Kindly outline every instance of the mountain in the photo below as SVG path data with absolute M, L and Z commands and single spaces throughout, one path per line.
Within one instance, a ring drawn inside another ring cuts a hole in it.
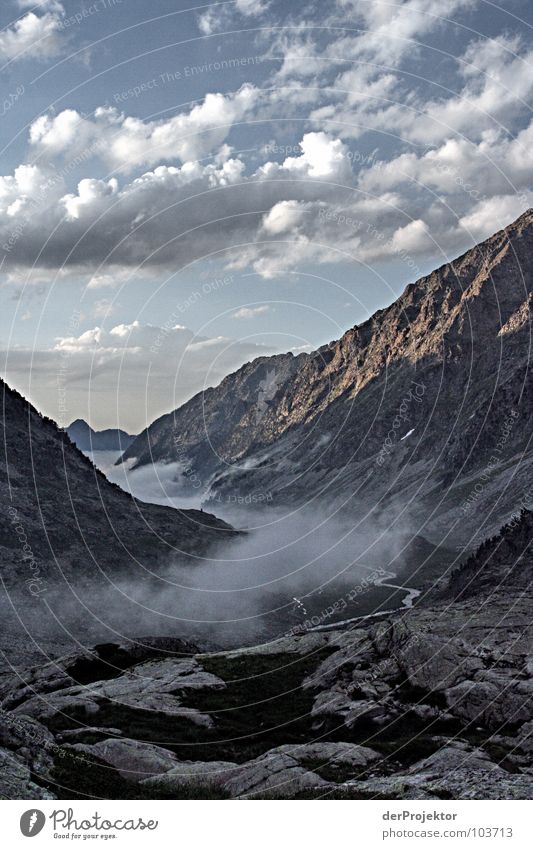
M 41 416 L 29 402 L 2 381 L 0 385 L 3 415 L 0 454 L 0 494 L 4 508 L 0 514 L 0 558 L 3 592 L 1 597 L 3 624 L 0 649 L 5 650 L 10 663 L 26 662 L 29 655 L 57 651 L 58 647 L 80 639 L 84 629 L 102 617 L 104 603 L 112 610 L 127 609 L 127 618 L 133 625 L 144 612 L 140 605 L 129 605 L 123 583 L 146 583 L 172 560 L 194 566 L 203 555 L 235 534 L 226 523 L 203 511 L 174 509 L 140 502 L 109 481 L 71 442 L 67 434 L 51 420 Z
M 0 794 L 5 798 L 127 798 L 138 799 L 223 798 L 446 799 L 530 799 L 533 791 L 531 694 L 533 686 L 531 599 L 533 513 L 524 509 L 452 574 L 445 587 L 434 597 L 426 596 L 417 606 L 330 629 L 313 629 L 250 648 L 212 654 L 200 653 L 184 642 L 147 639 L 78 650 L 44 664 L 0 679 L 0 702 L 2 718 Z
M 0 490 L 4 504 L 9 505 L 0 518 L 3 579 L 9 583 L 19 578 L 22 572 L 19 532 L 11 516 L 15 514 L 36 557 L 50 569 L 50 577 L 61 574 L 56 567 L 64 566 L 67 572 L 80 570 L 88 574 L 99 569 L 114 572 L 132 567 L 145 559 L 154 564 L 167 552 L 178 551 L 187 554 L 202 554 L 210 545 L 232 534 L 227 524 L 202 511 L 174 509 L 140 502 L 109 481 L 71 442 L 68 436 L 51 420 L 41 416 L 29 402 L 2 381 L 0 387 L 3 404 L 3 437 L 0 452 Z
M 523 507 L 519 515 L 515 515 L 495 536 L 489 538 L 454 571 L 442 596 L 456 600 L 463 600 L 482 596 L 486 598 L 493 593 L 503 590 L 515 599 L 521 598 L 529 598 L 533 581 L 533 513 Z
M 72 442 L 83 452 L 104 451 L 125 451 L 136 437 L 119 429 L 107 429 L 100 431 L 94 431 L 87 422 L 81 419 L 77 419 L 65 429 Z
M 256 359 L 172 412 L 158 419 L 134 440 L 120 459 L 138 467 L 154 461 L 179 463 L 187 471 L 182 480 L 203 480 L 212 505 L 253 498 L 273 504 L 296 504 L 319 498 L 348 505 L 353 509 L 371 505 L 383 510 L 404 510 L 407 503 L 412 520 L 423 523 L 434 538 L 451 529 L 457 541 L 496 530 L 516 508 L 527 489 L 532 462 L 530 441 L 533 390 L 529 379 L 533 252 L 533 210 L 529 210 L 507 228 L 407 287 L 395 303 L 311 354 L 287 354 Z M 486 526 L 478 527 L 482 515 Z

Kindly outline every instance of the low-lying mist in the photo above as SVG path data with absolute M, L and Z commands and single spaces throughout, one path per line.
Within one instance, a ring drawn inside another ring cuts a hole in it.
M 171 556 L 163 563 L 131 563 L 129 574 L 99 574 L 89 581 L 86 574 L 65 568 L 66 581 L 38 599 L 18 600 L 9 614 L 20 620 L 32 640 L 58 640 L 71 648 L 103 642 L 119 642 L 148 636 L 182 638 L 205 648 L 232 647 L 269 641 L 289 633 L 298 633 L 307 628 L 326 625 L 351 616 L 372 613 L 378 604 L 386 609 L 401 606 L 401 599 L 388 584 L 399 566 L 391 564 L 411 536 L 408 526 L 390 528 L 386 520 L 366 517 L 362 509 L 341 513 L 324 503 L 297 508 L 225 504 L 213 511 L 243 533 L 213 549 L 210 558 Z M 129 473 L 118 467 L 118 473 L 109 475 L 116 481 L 127 474 L 127 488 L 140 499 L 184 507 L 198 506 L 180 498 L 180 486 L 169 467 L 144 469 Z M 115 458 L 110 455 L 108 469 Z
M 393 536 L 377 526 L 354 527 L 347 517 L 328 516 L 326 510 L 308 509 L 289 514 L 273 510 L 233 513 L 233 525 L 252 528 L 216 551 L 210 559 L 171 557 L 165 564 L 143 568 L 133 566 L 129 576 L 102 575 L 90 582 L 76 575 L 58 590 L 51 590 L 39 601 L 42 605 L 38 614 L 34 605 L 25 619 L 31 632 L 50 637 L 58 633 L 63 639 L 89 645 L 99 642 L 118 642 L 150 635 L 185 639 L 207 649 L 248 645 L 272 640 L 289 633 L 300 633 L 304 628 L 328 624 L 353 614 L 352 606 L 355 601 L 367 603 L 362 612 L 373 613 L 373 593 L 382 581 L 391 578 L 391 563 L 406 537 L 397 531 Z

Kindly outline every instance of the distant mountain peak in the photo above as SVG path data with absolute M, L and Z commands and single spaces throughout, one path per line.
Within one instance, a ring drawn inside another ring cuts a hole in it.
M 104 451 L 125 451 L 131 443 L 136 437 L 120 429 L 107 429 L 100 431 L 96 431 L 83 419 L 78 419 L 73 422 L 65 429 L 71 440 L 79 449 L 85 452 Z

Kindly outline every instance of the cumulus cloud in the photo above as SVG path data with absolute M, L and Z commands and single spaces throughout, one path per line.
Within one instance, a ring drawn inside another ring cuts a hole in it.
M 276 204 L 264 215 L 263 222 L 263 228 L 265 232 L 274 235 L 278 235 L 282 233 L 288 233 L 295 227 L 302 222 L 305 212 L 305 206 L 295 200 L 290 200 L 286 201 L 281 201 Z
M 411 138 L 424 143 L 435 143 L 456 133 L 464 133 L 469 139 L 479 139 L 484 131 L 489 128 L 502 130 L 513 119 L 523 113 L 529 114 L 529 102 L 533 89 L 533 51 L 522 51 L 519 39 L 500 36 L 494 39 L 471 42 L 461 59 L 460 71 L 465 83 L 457 96 L 427 101 L 416 120 L 412 120 L 408 133 Z
M 4 251 L 4 274 L 33 266 L 32 279 L 43 269 L 90 271 L 89 289 L 119 288 L 136 269 L 146 273 L 160 269 L 176 269 L 205 258 L 217 258 L 233 269 L 251 267 L 265 278 L 278 276 L 305 263 L 360 261 L 368 263 L 395 257 L 400 253 L 433 255 L 439 249 L 456 251 L 466 246 L 478 228 L 461 232 L 470 212 L 492 196 L 510 198 L 501 207 L 521 211 L 527 207 L 527 191 L 531 180 L 533 122 L 513 138 L 487 130 L 478 144 L 457 137 L 421 153 L 403 153 L 386 161 L 369 157 L 362 165 L 343 141 L 323 131 L 305 133 L 298 147 L 300 154 L 285 156 L 280 162 L 269 160 L 248 174 L 245 160 L 232 156 L 226 148 L 208 164 L 190 160 L 179 166 L 161 165 L 131 180 L 83 178 L 74 191 L 67 191 L 61 173 L 43 166 L 25 165 L 0 180 L 0 246 Z M 446 205 L 439 202 L 440 195 L 446 196 Z
M 273 90 L 272 99 L 278 108 L 288 104 L 293 108 L 308 108 L 308 119 L 319 129 L 326 129 L 344 139 L 359 139 L 373 131 L 423 145 L 440 143 L 458 132 L 477 140 L 486 129 L 506 126 L 521 115 L 528 114 L 533 82 L 531 71 L 532 53 L 516 36 L 499 35 L 494 38 L 472 38 L 462 53 L 448 55 L 454 75 L 444 81 L 430 70 L 435 61 L 435 37 L 459 15 L 475 7 L 475 0 L 409 0 L 400 4 L 354 0 L 339 0 L 337 7 L 326 19 L 333 29 L 325 41 L 322 33 L 315 35 L 314 19 L 295 21 L 292 33 L 281 32 L 274 40 L 270 55 L 282 63 L 272 76 Z M 405 64 L 419 59 L 425 84 L 420 85 L 400 72 Z M 356 33 L 338 31 L 339 12 L 361 27 Z
M 198 16 L 198 26 L 202 34 L 206 35 L 210 35 L 215 32 L 223 30 L 231 25 L 233 19 L 238 19 L 240 15 L 246 18 L 252 18 L 260 16 L 267 10 L 270 5 L 269 0 L 235 0 L 235 2 L 225 5 L 217 5 L 207 10 Z
M 252 85 L 246 85 L 233 94 L 209 93 L 188 111 L 179 113 L 171 118 L 154 121 L 147 121 L 126 115 L 113 107 L 98 107 L 92 116 L 83 116 L 75 110 L 67 109 L 56 115 L 44 115 L 34 121 L 30 129 L 30 141 L 39 156 L 53 158 L 67 154 L 70 159 L 88 150 L 96 151 L 110 168 L 122 171 L 131 171 L 140 166 L 153 166 L 160 162 L 191 161 L 203 158 L 220 148 L 235 122 L 240 121 L 256 103 L 257 92 Z
M 485 200 L 476 205 L 469 213 L 461 218 L 460 225 L 477 240 L 488 238 L 494 232 L 504 227 L 518 216 L 527 208 L 533 206 L 533 191 L 529 191 L 519 195 L 496 196 Z
M 476 0 L 405 0 L 397 5 L 384 0 L 374 0 L 370 3 L 359 0 L 338 0 L 338 5 L 345 13 L 349 11 L 357 17 L 367 28 L 354 42 L 354 49 L 360 54 L 366 54 L 388 64 L 401 58 L 415 47 L 418 40 L 447 21 L 456 13 L 474 7 Z
M 30 3 L 23 0 L 18 4 L 22 8 L 33 8 L 30 12 L 20 18 L 0 32 L 0 61 L 43 60 L 54 57 L 62 50 L 62 18 L 64 14 L 64 8 L 62 4 L 53 0 L 47 0 L 41 3 Z M 35 10 L 42 13 L 36 15 Z
M 7 267 L 30 266 L 37 261 L 41 267 L 93 268 L 92 288 L 111 283 L 109 268 L 179 266 L 220 251 L 230 262 L 233 245 L 239 257 L 246 255 L 249 249 L 255 251 L 257 261 L 262 259 L 265 243 L 274 240 L 291 223 L 300 242 L 308 238 L 308 232 L 296 232 L 297 221 L 309 220 L 309 233 L 319 229 L 318 204 L 335 197 L 339 181 L 351 181 L 352 175 L 347 149 L 343 143 L 322 133 L 308 133 L 302 138 L 300 156 L 287 157 L 282 163 L 268 162 L 247 176 L 244 161 L 232 158 L 203 165 L 197 162 L 187 162 L 180 166 L 160 166 L 121 186 L 116 177 L 108 180 L 85 178 L 79 182 L 76 192 L 65 192 L 61 181 L 50 181 L 45 170 L 36 166 L 26 166 L 0 182 L 0 244 L 5 246 Z M 34 214 L 34 195 L 48 185 L 38 214 Z
M 406 251 L 410 253 L 417 253 L 422 252 L 428 247 L 429 231 L 427 224 L 422 219 L 417 219 L 398 229 L 393 233 L 392 242 L 393 249 L 399 252 Z
M 351 178 L 351 168 L 348 148 L 341 140 L 323 131 L 305 133 L 299 145 L 301 152 L 298 156 L 289 156 L 280 164 L 273 162 L 266 163 L 260 170 L 260 174 L 266 178 L 280 177 L 310 179 L 317 179 L 343 182 Z
M 79 417 L 92 421 L 97 429 L 117 425 L 130 432 L 138 432 L 159 415 L 175 408 L 198 392 L 209 386 L 215 385 L 227 374 L 257 356 L 272 353 L 272 349 L 261 345 L 220 336 L 214 337 L 198 336 L 173 317 L 164 326 L 158 326 L 134 322 L 117 324 L 108 330 L 103 326 L 92 327 L 76 335 L 59 337 L 50 348 L 37 350 L 15 348 L 3 353 L 6 380 L 33 401 L 43 411 L 64 425 Z M 107 301 L 101 308 L 108 316 L 114 305 Z
M 442 144 L 421 153 L 403 153 L 376 167 L 367 168 L 359 177 L 359 185 L 364 191 L 377 192 L 395 190 L 405 185 L 420 192 L 428 188 L 431 193 L 445 194 L 454 209 L 461 212 L 492 196 L 515 196 L 530 188 L 533 171 L 533 120 L 513 138 L 508 133 L 486 130 L 478 143 L 459 137 L 447 139 Z
M 91 275 L 87 285 L 87 290 L 110 289 L 115 289 L 120 287 L 130 279 L 130 274 L 128 270 L 120 270 L 116 269 L 111 273 L 107 273 L 103 271 L 99 271 L 92 275 Z
M 22 9 L 31 9 L 33 10 L 38 9 L 41 11 L 49 11 L 62 12 L 64 9 L 62 3 L 57 0 L 17 0 L 17 5 Z
M 528 50 L 511 35 L 460 42 L 462 54 L 450 57 L 450 88 L 413 85 L 398 69 L 418 55 L 414 47 L 474 4 L 469 0 L 409 0 L 401 4 L 338 0 L 333 11 L 325 11 L 320 35 L 289 12 L 285 31 L 273 30 L 271 56 L 281 60 L 264 88 L 248 84 L 233 93 L 213 92 L 171 118 L 142 120 L 105 105 L 86 116 L 72 108 L 39 117 L 30 127 L 30 149 L 39 165 L 24 165 L 0 180 L 0 246 L 4 251 L 3 272 L 12 275 L 35 264 L 32 277 L 46 269 L 72 269 L 91 274 L 89 289 L 118 288 L 138 268 L 144 272 L 181 268 L 202 258 L 218 258 L 230 268 L 250 267 L 265 278 L 279 276 L 303 263 L 375 262 L 406 255 L 434 255 L 439 248 L 456 252 L 486 226 L 482 222 L 492 198 L 502 199 L 500 209 L 524 210 L 531 181 L 533 123 L 525 126 L 524 105 L 533 87 Z M 239 122 L 276 119 L 267 132 L 274 133 L 283 107 L 305 124 L 300 143 L 279 148 L 263 144 L 253 158 L 233 153 L 231 131 Z M 241 0 L 208 12 L 256 18 L 267 10 L 262 0 Z M 377 130 L 386 139 L 376 161 L 362 150 L 353 150 L 354 142 Z M 341 11 L 360 27 L 350 32 L 332 28 Z M 74 187 L 69 180 L 71 162 L 85 163 L 86 172 Z M 499 123 L 519 120 L 514 138 Z M 60 14 L 52 1 L 39 14 Z M 115 172 L 102 180 L 103 166 Z

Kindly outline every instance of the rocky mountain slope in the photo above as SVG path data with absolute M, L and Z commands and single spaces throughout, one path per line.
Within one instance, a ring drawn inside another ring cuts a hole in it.
M 94 431 L 87 422 L 81 419 L 78 419 L 73 422 L 65 429 L 70 439 L 80 450 L 85 452 L 102 451 L 125 451 L 136 437 L 119 429 L 107 429 L 100 431 Z
M 360 621 L 345 629 L 311 631 L 252 648 L 217 654 L 201 654 L 185 642 L 157 640 L 98 646 L 92 651 L 75 653 L 0 681 L 0 793 L 6 798 L 253 798 L 530 799 L 533 789 L 533 672 L 531 610 L 533 514 L 525 509 L 451 575 L 446 587 L 407 611 Z
M 139 502 L 107 480 L 52 421 L 43 417 L 20 395 L 2 382 L 0 388 L 2 403 L 2 438 L 0 448 L 0 495 L 4 508 L 0 514 L 0 565 L 3 585 L 2 606 L 3 623 L 1 649 L 6 649 L 11 663 L 23 661 L 32 650 L 38 651 L 37 635 L 48 634 L 52 646 L 57 646 L 57 638 L 70 638 L 64 621 L 55 621 L 50 609 L 55 601 L 55 615 L 60 619 L 69 609 L 81 628 L 90 618 L 87 608 L 97 586 L 112 606 L 126 602 L 114 586 L 117 579 L 145 580 L 172 556 L 193 564 L 211 548 L 233 536 L 233 531 L 227 524 L 202 511 L 173 509 Z M 27 633 L 21 622 L 27 622 Z
M 39 559 L 49 561 L 50 569 L 59 568 L 62 558 L 69 557 L 69 570 L 119 569 L 129 568 L 148 555 L 154 563 L 163 552 L 178 551 L 185 555 L 205 552 L 210 545 L 232 534 L 225 523 L 202 511 L 177 510 L 139 502 L 107 480 L 52 421 L 41 416 L 25 399 L 2 382 L 2 438 L 0 458 L 0 481 L 3 502 L 11 509 L 0 518 L 1 526 L 3 578 L 8 584 L 23 577 L 25 566 L 21 559 L 20 542 L 16 523 L 12 518 L 14 510 L 31 548 Z
M 443 530 L 460 540 L 479 532 L 481 538 L 496 530 L 521 502 L 533 464 L 530 441 L 532 405 L 530 370 L 533 248 L 533 213 L 531 209 L 504 230 L 408 287 L 395 303 L 316 352 L 295 357 L 289 354 L 254 360 L 173 412 L 157 420 L 130 445 L 121 459 L 136 467 L 156 461 L 178 463 L 185 492 L 189 481 L 201 482 L 214 507 L 239 498 L 262 496 L 271 506 L 320 498 L 391 511 L 408 507 L 416 518 L 437 540 Z M 484 528 L 479 528 L 479 515 L 484 515 Z

